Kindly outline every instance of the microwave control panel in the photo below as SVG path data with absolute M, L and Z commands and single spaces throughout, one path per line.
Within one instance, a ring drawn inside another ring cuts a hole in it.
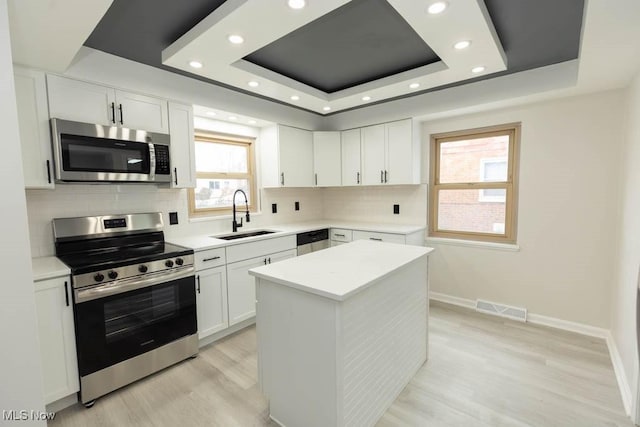
M 155 157 L 156 161 L 156 166 L 155 173 L 162 175 L 169 175 L 170 171 L 169 146 L 165 145 L 154 144 Z

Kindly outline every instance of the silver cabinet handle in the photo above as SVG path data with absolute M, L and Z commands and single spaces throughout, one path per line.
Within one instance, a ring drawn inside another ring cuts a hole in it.
M 379 238 L 370 237 L 369 239 L 375 241 L 383 241 L 383 239 Z
M 384 174 L 384 179 L 385 183 L 388 183 L 387 176 L 387 172 L 385 169 Z
M 284 177 L 284 172 L 282 172 L 281 175 L 281 185 L 285 186 L 284 185 L 285 182 Z
M 315 184 L 317 187 L 318 183 L 318 175 L 319 174 L 315 173 Z
M 347 237 L 343 234 L 339 234 L 335 233 L 334 236 L 341 237 Z
M 357 184 L 360 184 L 360 172 L 357 172 Z
M 211 258 L 206 258 L 201 261 L 206 262 L 216 260 L 221 258 L 220 256 L 216 256 Z
M 384 183 L 384 174 L 382 170 L 381 171 L 381 183 Z

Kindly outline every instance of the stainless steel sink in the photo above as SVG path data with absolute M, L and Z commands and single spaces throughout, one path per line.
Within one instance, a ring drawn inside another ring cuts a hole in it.
M 259 236 L 269 234 L 275 233 L 277 231 L 265 230 L 258 230 L 254 231 L 240 233 L 236 233 L 225 235 L 217 235 L 209 236 L 214 238 L 226 240 L 234 240 L 243 238 Z

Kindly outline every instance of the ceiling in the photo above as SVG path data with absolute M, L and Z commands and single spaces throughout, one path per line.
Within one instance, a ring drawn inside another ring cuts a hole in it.
M 149 65 L 322 114 L 328 114 L 419 94 L 476 80 L 486 79 L 576 59 L 579 54 L 585 0 L 450 0 L 448 9 L 438 15 L 429 15 L 425 10 L 432 1 L 400 0 L 308 0 L 304 10 L 289 9 L 285 0 L 191 0 L 187 3 L 168 0 L 115 0 L 84 44 L 89 47 Z M 231 45 L 226 38 L 231 34 L 241 34 L 245 40 L 242 45 Z M 468 49 L 457 51 L 452 45 L 459 40 L 472 40 Z M 189 61 L 198 60 L 204 65 L 199 69 L 190 68 Z M 480 65 L 486 70 L 475 75 L 470 69 Z M 254 88 L 249 82 L 259 83 Z

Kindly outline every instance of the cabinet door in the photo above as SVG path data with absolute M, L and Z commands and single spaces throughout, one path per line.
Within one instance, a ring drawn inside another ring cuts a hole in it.
M 313 132 L 313 151 L 314 173 L 315 186 L 341 186 L 341 153 L 340 132 Z
M 412 123 L 410 119 L 387 123 L 385 124 L 387 148 L 386 146 L 387 166 L 385 169 L 388 172 L 384 183 L 391 184 L 410 184 L 414 183 L 414 156 L 418 154 L 413 152 Z
M 197 298 L 196 302 L 197 306 L 198 338 L 202 339 L 228 327 L 227 298 L 227 291 L 226 268 L 223 266 L 197 272 L 196 278 Z
M 362 128 L 362 183 L 365 185 L 380 185 L 384 184 L 385 157 L 385 124 L 370 126 Z
M 45 403 L 47 404 L 77 392 L 79 388 L 79 379 L 78 375 L 72 300 L 70 279 L 66 278 L 56 278 L 35 283 L 35 295 L 37 315 L 37 323 L 43 372 Z
M 227 282 L 228 300 L 229 326 L 230 326 L 255 316 L 255 284 L 254 277 L 248 274 L 249 269 L 260 266 L 265 265 L 268 256 L 253 258 L 243 261 L 227 264 Z
M 173 103 L 169 103 L 169 121 L 170 141 L 172 176 L 172 181 L 171 186 L 174 188 L 194 188 L 196 184 L 195 174 L 194 133 L 193 110 L 192 106 Z
M 107 87 L 47 74 L 47 83 L 49 99 L 49 112 L 51 118 L 58 118 L 94 124 L 111 125 L 116 125 L 115 96 L 115 91 Z
M 129 128 L 154 132 L 165 133 L 169 133 L 167 106 L 167 101 L 160 99 L 132 93 L 123 91 L 116 91 L 116 119 L 119 125 Z
M 46 87 L 45 73 L 14 67 L 15 86 L 22 154 L 24 181 L 26 188 L 54 188 L 52 154 Z
M 342 186 L 358 185 L 362 183 L 361 168 L 361 129 L 351 129 L 353 130 L 341 131 L 341 151 L 342 157 L 341 161 L 342 167 Z
M 313 147 L 312 134 L 310 131 L 284 126 L 278 126 L 278 132 L 280 171 L 281 185 L 287 187 L 310 187 L 314 185 L 313 176 Z

